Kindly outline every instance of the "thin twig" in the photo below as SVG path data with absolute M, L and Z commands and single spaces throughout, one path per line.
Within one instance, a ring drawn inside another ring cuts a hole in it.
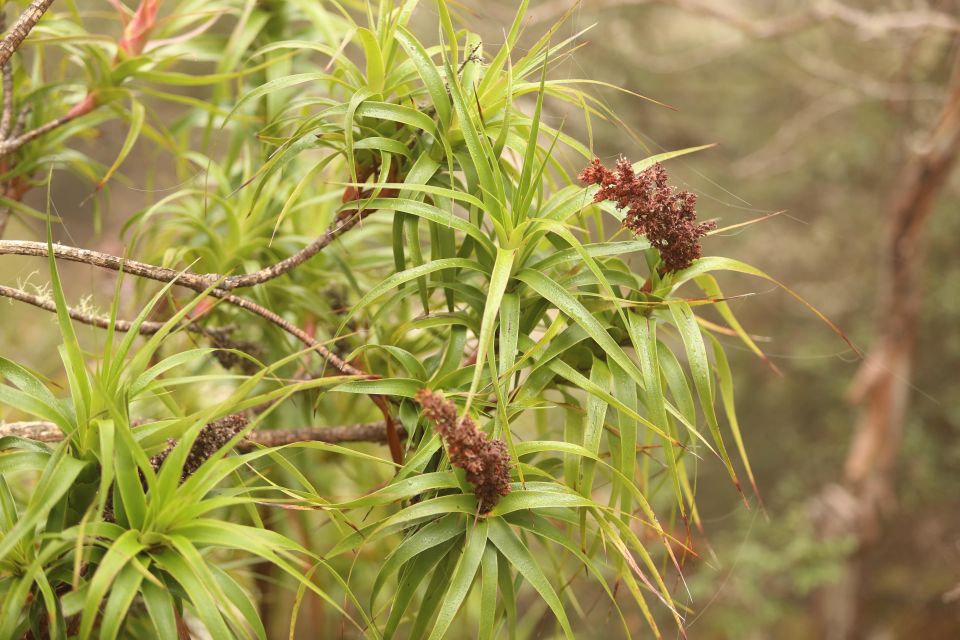
M 12 70 L 10 64 L 6 63 L 0 70 L 2 72 L 3 92 L 2 116 L 0 116 L 0 139 L 6 140 L 13 122 L 13 102 L 12 97 L 13 85 Z
M 10 154 L 26 144 L 44 135 L 93 111 L 99 105 L 94 94 L 88 94 L 82 101 L 76 104 L 64 115 L 43 124 L 25 133 L 23 132 L 29 111 L 23 111 L 15 129 L 11 135 L 0 142 L 0 157 Z
M 88 95 L 83 102 L 75 106 L 66 114 L 48 122 L 28 132 L 23 133 L 29 108 L 28 106 L 21 112 L 14 130 L 10 130 L 13 117 L 13 103 L 12 94 L 13 88 L 12 67 L 9 60 L 54 0 L 35 0 L 22 14 L 13 28 L 0 44 L 0 73 L 2 73 L 3 93 L 2 114 L 0 118 L 0 157 L 6 156 L 28 143 L 68 123 L 92 110 L 96 105 L 92 95 Z M 5 16 L 0 13 L 0 30 L 5 30 Z
M 346 375 L 376 378 L 380 376 L 373 376 L 351 365 L 328 349 L 304 331 L 292 323 L 284 319 L 276 313 L 245 298 L 223 293 L 215 289 L 210 294 L 227 303 L 238 307 L 262 317 L 296 338 L 306 346 L 315 351 L 338 371 Z
M 54 244 L 54 253 L 57 258 L 117 271 L 122 268 L 125 273 L 166 283 L 176 281 L 177 285 L 187 287 L 200 292 L 220 281 L 215 290 L 221 293 L 238 288 L 244 288 L 264 283 L 292 270 L 316 255 L 341 235 L 353 228 L 365 215 L 355 214 L 330 229 L 305 248 L 277 263 L 245 275 L 224 277 L 213 273 L 199 274 L 174 270 L 91 250 Z M 0 255 L 25 255 L 39 257 L 47 257 L 47 244 L 41 242 L 8 240 L 0 242 Z M 0 143 L 0 155 L 2 155 L 3 143 Z
M 367 442 L 384 443 L 388 442 L 388 434 L 386 425 L 383 421 L 344 426 L 326 427 L 312 427 L 293 429 L 261 430 L 252 432 L 246 439 L 250 444 L 241 442 L 238 449 L 251 448 L 255 445 L 270 447 L 281 446 L 294 443 L 315 441 L 328 443 Z M 406 438 L 406 431 L 401 427 L 398 434 L 400 438 Z
M 5 64 L 18 49 L 21 44 L 53 2 L 53 0 L 34 0 L 24 11 L 13 26 L 11 30 L 0 43 L 0 65 Z
M 12 97 L 13 87 L 12 66 L 9 61 L 0 66 L 0 74 L 2 74 L 2 114 L 0 114 L 0 140 L 6 140 L 10 132 L 12 121 L 13 101 Z M 0 209 L 0 238 L 2 238 L 12 211 L 9 206 L 5 206 Z M 0 31 L 6 31 L 6 19 L 5 12 L 0 8 Z M 0 193 L 6 194 L 7 188 L 7 182 L 0 186 Z M 6 166 L 0 166 L 0 171 L 6 170 Z
M 10 128 L 12 124 L 13 113 L 13 101 L 12 97 L 13 87 L 12 66 L 9 61 L 0 65 L 0 73 L 2 73 L 2 87 L 3 91 L 2 114 L 0 117 L 0 139 L 5 140 L 10 132 Z M 6 26 L 5 15 L 0 11 L 0 31 L 5 30 Z
M 12 423 L 0 422 L 0 437 L 20 437 L 42 442 L 54 442 L 62 440 L 64 435 L 58 426 L 52 422 L 34 421 L 26 421 Z
M 83 263 L 100 268 L 123 272 L 130 275 L 166 283 L 173 282 L 180 286 L 202 291 L 214 284 L 218 278 L 215 274 L 200 275 L 152 265 L 96 251 L 61 245 L 54 243 L 53 248 L 55 257 L 61 260 Z M 4 240 L 0 245 L 0 255 L 16 255 L 40 257 L 48 257 L 47 243 L 41 242 L 11 240 Z
M 29 293 L 20 289 L 0 285 L 0 296 L 26 303 L 53 313 L 57 311 L 55 303 L 49 298 Z M 68 307 L 68 315 L 74 320 L 92 326 L 105 329 L 110 326 L 111 321 L 109 317 L 96 315 L 84 312 L 72 307 Z M 219 339 L 225 337 L 225 330 L 207 328 L 191 323 L 184 323 L 182 327 L 188 331 Z M 142 335 L 153 335 L 164 327 L 167 323 L 154 321 L 143 321 L 138 328 L 138 332 Z M 115 331 L 126 332 L 132 328 L 132 322 L 118 318 L 114 323 Z
M 389 441 L 385 422 L 374 422 L 340 426 L 256 430 L 247 435 L 245 439 L 238 444 L 237 449 L 243 451 L 251 450 L 259 446 L 274 447 L 303 442 L 322 442 L 334 444 L 353 442 L 365 442 L 384 443 Z M 54 423 L 41 421 L 8 422 L 0 422 L 0 438 L 10 436 L 19 437 L 41 442 L 58 442 L 64 440 L 64 434 Z M 407 433 L 401 428 L 399 436 L 404 439 Z M 139 423 L 143 426 L 150 423 Z
M 27 119 L 32 111 L 33 107 L 32 103 L 28 103 L 23 106 L 18 114 L 17 120 L 12 133 L 13 137 L 19 137 L 26 128 Z
M 380 378 L 351 365 L 324 346 L 307 333 L 278 314 L 245 298 L 238 297 L 218 288 L 209 288 L 215 280 L 211 281 L 212 276 L 199 276 L 195 274 L 182 274 L 173 270 L 134 261 L 127 261 L 117 256 L 89 250 L 53 244 L 54 257 L 118 271 L 122 268 L 126 273 L 190 288 L 198 292 L 208 291 L 211 296 L 250 312 L 265 319 L 296 338 L 343 374 L 371 379 Z M 370 395 L 371 399 L 382 413 L 386 424 L 386 430 L 392 456 L 395 462 L 402 463 L 403 455 L 399 434 L 400 427 L 392 416 L 389 402 L 384 396 Z M 47 244 L 25 241 L 0 241 L 0 255 L 11 254 L 45 257 L 49 254 Z M 359 214 L 352 218 L 360 218 Z
M 226 289 L 234 289 L 248 287 L 263 283 L 278 277 L 292 270 L 313 257 L 333 242 L 338 237 L 351 229 L 372 211 L 367 210 L 350 216 L 334 226 L 303 249 L 283 260 L 275 264 L 245 275 L 233 276 L 226 277 L 219 287 Z
M 216 282 L 216 276 L 184 273 L 100 252 L 55 244 L 53 250 L 55 258 L 82 263 L 97 267 L 126 273 L 136 276 L 185 287 L 202 293 Z M 297 326 L 270 310 L 247 299 L 232 295 L 219 287 L 208 290 L 211 296 L 262 317 L 296 338 L 306 346 L 315 351 L 341 373 L 348 375 L 370 377 L 366 373 L 346 362 Z M 0 255 L 8 254 L 44 257 L 48 256 L 48 248 L 45 243 L 26 241 L 0 241 Z
M 24 145 L 70 122 L 80 116 L 85 114 L 79 113 L 72 112 L 47 122 L 40 126 L 25 133 L 20 134 L 14 137 L 0 141 L 0 157 L 7 155 L 15 151 Z

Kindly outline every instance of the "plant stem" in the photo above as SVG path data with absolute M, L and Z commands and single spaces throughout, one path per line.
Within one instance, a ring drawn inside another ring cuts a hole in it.
M 19 48 L 23 41 L 29 34 L 40 19 L 52 4 L 54 0 L 34 0 L 24 11 L 13 26 L 11 30 L 0 43 L 0 65 L 6 64 L 9 59 Z
M 52 299 L 29 293 L 23 290 L 0 285 L 0 296 L 26 303 L 47 311 L 56 313 L 56 306 Z M 107 330 L 112 320 L 108 317 L 86 313 L 70 306 L 68 313 L 73 320 Z M 184 323 L 183 328 L 188 331 L 216 338 L 225 337 L 226 331 L 202 327 L 192 322 Z M 158 332 L 166 323 L 155 321 L 144 321 L 138 328 L 138 332 L 142 335 L 152 335 Z M 114 330 L 122 332 L 126 332 L 132 329 L 132 322 L 118 318 L 114 323 Z
M 254 450 L 257 446 L 276 447 L 302 442 L 321 442 L 333 444 L 355 442 L 388 443 L 388 432 L 384 422 L 375 422 L 327 427 L 310 427 L 253 431 L 236 446 L 239 451 Z M 0 437 L 13 436 L 44 442 L 58 442 L 63 440 L 64 435 L 54 423 L 38 421 L 8 423 L 0 422 Z M 401 427 L 398 431 L 399 438 L 406 438 L 406 432 Z

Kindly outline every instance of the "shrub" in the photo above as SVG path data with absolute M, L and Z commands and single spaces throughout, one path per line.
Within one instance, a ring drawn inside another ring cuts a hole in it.
M 5 67 L 2 203 L 17 217 L 47 222 L 47 242 L 0 240 L 0 254 L 47 256 L 51 285 L 37 294 L 4 285 L 2 295 L 57 312 L 63 386 L 31 370 L 53 354 L 25 363 L 0 358 L 0 399 L 7 417 L 28 416 L 42 422 L 5 424 L 0 444 L 0 638 L 133 635 L 175 638 L 202 626 L 211 638 L 276 637 L 310 614 L 314 633 L 377 637 L 533 637 L 550 628 L 569 638 L 596 624 L 595 591 L 629 636 L 639 614 L 659 637 L 665 613 L 682 630 L 686 607 L 672 585 L 692 549 L 691 528 L 700 526 L 695 496 L 697 461 L 718 458 L 739 492 L 741 474 L 753 481 L 736 422 L 731 374 L 719 336 L 738 338 L 762 357 L 727 305 L 713 272 L 728 270 L 767 277 L 734 259 L 700 257 L 701 241 L 716 225 L 695 221 L 694 196 L 671 188 L 661 162 L 699 149 L 684 149 L 605 169 L 588 146 L 549 124 L 545 109 L 562 103 L 591 120 L 619 121 L 586 91 L 593 82 L 555 75 L 580 39 L 558 37 L 559 24 L 521 50 L 525 1 L 500 46 L 489 48 L 440 1 L 423 11 L 416 3 L 206 2 L 143 0 L 134 11 L 114 2 L 114 36 L 98 11 L 65 2 L 49 10 Z M 148 206 L 121 219 L 124 257 L 52 243 L 60 220 L 21 200 L 69 170 L 91 181 L 98 205 L 125 167 L 175 171 L 177 187 L 150 178 Z M 58 271 L 80 262 L 117 273 L 109 311 L 68 304 Z M 90 159 L 84 141 L 115 120 L 128 131 L 110 167 Z M 24 13 L 28 22 L 52 3 L 36 1 Z

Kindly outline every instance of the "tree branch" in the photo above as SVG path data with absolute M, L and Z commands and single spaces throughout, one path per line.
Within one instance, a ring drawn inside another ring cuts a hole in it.
M 879 537 L 883 520 L 895 507 L 895 465 L 901 454 L 911 393 L 911 380 L 922 307 L 923 232 L 935 209 L 935 205 L 960 157 L 960 55 L 955 56 L 948 97 L 936 121 L 926 133 L 926 143 L 909 155 L 894 180 L 895 190 L 889 202 L 883 268 L 874 330 L 876 339 L 850 386 L 850 400 L 858 407 L 854 430 L 844 467 L 842 482 L 830 485 L 809 503 L 811 518 L 823 538 L 849 537 L 861 549 Z M 816 598 L 820 638 L 843 640 L 859 637 L 860 599 L 863 577 L 862 556 L 853 555 L 842 565 L 839 576 L 829 585 L 822 586 Z
M 26 303 L 53 313 L 57 311 L 55 303 L 49 298 L 29 293 L 23 290 L 0 285 L 0 296 Z M 104 316 L 99 316 L 81 311 L 70 306 L 68 313 L 73 320 L 95 327 L 106 329 L 110 326 L 111 318 Z M 184 323 L 183 328 L 188 331 L 219 339 L 225 338 L 226 331 L 219 329 L 211 329 L 192 323 Z M 166 323 L 154 321 L 143 321 L 137 331 L 142 335 L 152 335 L 158 332 Z M 115 331 L 128 332 L 132 327 L 132 322 L 125 320 L 117 319 L 114 324 Z
M 48 133 L 84 114 L 74 113 L 72 110 L 70 113 L 47 122 L 40 126 L 27 132 L 12 138 L 0 141 L 0 157 L 7 155 L 15 151 L 24 145 Z
M 18 114 L 16 122 L 13 129 L 13 136 L 20 136 L 26 127 L 26 122 L 28 117 L 32 111 L 33 108 L 32 103 L 28 103 L 23 106 Z
M 166 283 L 175 282 L 178 286 L 185 287 L 201 292 L 217 282 L 218 276 L 214 274 L 199 275 L 188 272 L 182 273 L 176 270 L 152 265 L 92 250 L 61 245 L 53 243 L 54 256 L 58 259 L 87 264 L 94 267 L 116 271 L 122 271 L 127 274 Z M 14 240 L 2 240 L 0 244 L 0 255 L 17 255 L 39 257 L 48 257 L 48 244 L 41 242 Z
M 281 276 L 306 262 L 328 246 L 337 238 L 356 226 L 359 221 L 369 215 L 370 211 L 355 213 L 344 219 L 302 250 L 277 263 L 248 274 L 237 276 L 223 276 L 211 273 L 205 274 L 178 271 L 87 249 L 54 244 L 54 255 L 59 259 L 82 263 L 101 268 L 117 271 L 121 269 L 128 274 L 167 283 L 175 281 L 178 286 L 187 287 L 200 292 L 222 280 L 215 290 L 224 293 L 230 290 L 258 285 Z M 28 241 L 6 240 L 0 242 L 0 255 L 22 255 L 40 257 L 47 257 L 47 243 Z M 3 143 L 0 143 L 0 155 L 3 155 Z M 29 133 L 18 138 L 26 137 Z
M 322 442 L 334 444 L 354 442 L 363 442 L 384 443 L 388 442 L 388 433 L 384 421 L 340 426 L 266 430 L 255 430 L 236 446 L 238 450 L 247 451 L 254 449 L 258 446 L 275 447 L 301 442 Z M 0 422 L 0 438 L 11 436 L 49 443 L 63 441 L 64 435 L 54 423 L 39 421 L 10 422 Z M 400 427 L 399 438 L 406 438 L 406 432 Z
M 280 276 L 290 271 L 304 263 L 316 255 L 330 244 L 337 238 L 351 229 L 372 211 L 365 211 L 356 213 L 344 219 L 308 245 L 296 253 L 277 263 L 248 274 L 236 276 L 229 276 L 224 279 L 220 286 L 229 290 L 248 287 L 264 283 Z
M 2 90 L 3 88 L 2 116 L 0 116 L 0 139 L 6 139 L 13 123 L 13 103 L 12 96 L 13 86 L 12 67 L 8 61 L 0 65 L 0 73 L 2 73 Z M 0 31 L 5 30 L 6 26 L 5 15 L 0 11 Z
M 849 485 L 861 488 L 876 484 L 878 496 L 874 502 L 881 503 L 892 482 L 892 469 L 900 449 L 909 394 L 909 383 L 922 302 L 921 272 L 922 268 L 922 234 L 945 184 L 960 156 L 960 54 L 955 59 L 950 94 L 924 144 L 907 161 L 894 182 L 898 186 L 890 205 L 885 252 L 887 261 L 878 299 L 879 310 L 875 327 L 877 341 L 855 377 L 850 392 L 851 399 L 859 408 L 858 422 L 845 467 L 845 480 Z M 875 513 L 883 505 L 874 506 Z
M 185 273 L 91 250 L 54 244 L 53 253 L 56 258 L 86 264 L 100 268 L 124 272 L 132 275 L 189 288 L 201 294 L 216 282 L 217 276 Z M 233 295 L 221 288 L 214 288 L 208 291 L 211 296 L 264 318 L 296 338 L 306 346 L 315 351 L 341 373 L 347 375 L 371 377 L 367 373 L 349 364 L 295 325 L 274 312 L 247 299 Z M 44 257 L 48 256 L 48 248 L 45 243 L 26 241 L 0 241 L 0 255 L 21 255 Z
M 98 106 L 96 98 L 93 94 L 88 94 L 83 100 L 72 107 L 66 114 L 24 133 L 25 117 L 28 111 L 22 113 L 17 125 L 10 137 L 0 140 L 0 157 L 8 155 L 28 143 L 80 117 L 89 113 Z
M 17 51 L 21 44 L 53 2 L 53 0 L 33 0 L 21 15 L 10 31 L 0 43 L 0 65 L 6 64 L 12 55 Z
M 270 320 L 290 332 L 348 375 L 353 375 L 376 378 L 348 364 L 327 350 L 306 333 L 273 312 L 242 298 L 228 295 L 223 300 L 236 304 L 241 301 L 244 308 Z M 382 426 L 383 437 L 377 436 L 377 441 L 385 441 L 389 446 L 393 460 L 399 464 L 403 459 L 401 440 L 405 437 L 403 428 L 393 416 L 387 398 L 379 395 L 369 395 L 384 417 L 384 422 L 378 424 Z M 0 296 L 23 302 L 51 312 L 57 312 L 54 301 L 21 290 L 0 285 Z M 68 315 L 76 321 L 101 328 L 109 328 L 110 318 L 86 313 L 73 308 L 68 308 Z M 186 322 L 185 329 L 214 339 L 214 344 L 222 346 L 228 339 L 224 330 L 209 329 Z M 162 322 L 144 321 L 137 330 L 144 335 L 154 334 L 164 326 Z M 297 438 L 309 440 L 323 439 L 342 432 L 326 431 L 320 435 L 311 436 L 309 430 L 299 429 Z M 367 428 L 363 437 L 357 436 L 355 431 L 344 432 L 341 441 L 350 441 L 351 436 L 365 441 L 373 437 L 374 432 Z M 114 326 L 116 330 L 126 332 L 132 328 L 132 323 L 125 320 L 116 320 Z M 4 435 L 0 429 L 0 436 Z M 290 435 L 282 437 L 295 437 Z
M 354 425 L 327 427 L 310 427 L 302 428 L 255 431 L 248 435 L 246 439 L 250 444 L 240 442 L 239 449 L 253 449 L 255 444 L 267 447 L 276 447 L 294 443 L 315 441 L 329 443 L 365 442 L 386 443 L 390 440 L 385 422 L 364 423 Z M 406 438 L 406 432 L 401 426 L 398 430 L 398 434 L 401 439 Z
M 95 251 L 56 244 L 53 248 L 54 257 L 126 273 L 188 288 L 201 293 L 206 291 L 210 295 L 261 317 L 293 336 L 343 374 L 374 379 L 380 377 L 369 374 L 345 361 L 301 329 L 278 314 L 245 298 L 233 295 L 223 288 L 217 287 L 210 289 L 217 281 L 218 276 L 212 274 L 202 275 L 181 272 Z M 273 271 L 269 269 L 254 273 L 265 273 L 261 281 L 265 281 L 288 271 L 318 252 L 338 235 L 353 227 L 366 214 L 359 210 L 310 246 L 311 254 L 298 261 L 288 259 L 279 270 Z M 388 400 L 384 396 L 372 395 L 370 397 L 384 416 L 392 456 L 395 462 L 402 463 L 403 455 L 399 437 L 399 426 L 392 416 Z M 48 257 L 49 247 L 43 243 L 27 241 L 0 241 L 0 254 Z

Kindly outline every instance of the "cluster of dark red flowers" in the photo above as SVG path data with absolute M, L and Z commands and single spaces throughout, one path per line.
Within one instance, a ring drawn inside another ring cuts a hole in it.
M 669 185 L 666 170 L 658 163 L 637 174 L 630 163 L 622 156 L 617 162 L 615 171 L 608 170 L 597 157 L 578 175 L 582 182 L 601 186 L 594 197 L 594 202 L 612 201 L 618 209 L 627 211 L 623 225 L 637 234 L 644 235 L 660 253 L 666 271 L 675 271 L 686 268 L 701 255 L 701 247 L 699 239 L 716 226 L 714 222 L 696 223 L 696 195 L 687 191 L 679 191 Z
M 500 497 L 510 493 L 510 459 L 505 443 L 501 440 L 490 440 L 486 433 L 482 432 L 468 415 L 459 420 L 457 407 L 452 401 L 446 400 L 442 394 L 423 389 L 416 394 L 416 401 L 422 405 L 424 416 L 435 424 L 436 429 L 446 443 L 448 456 L 452 465 L 464 470 L 468 481 L 474 486 L 474 492 L 479 502 L 481 513 L 487 513 L 499 502 Z

